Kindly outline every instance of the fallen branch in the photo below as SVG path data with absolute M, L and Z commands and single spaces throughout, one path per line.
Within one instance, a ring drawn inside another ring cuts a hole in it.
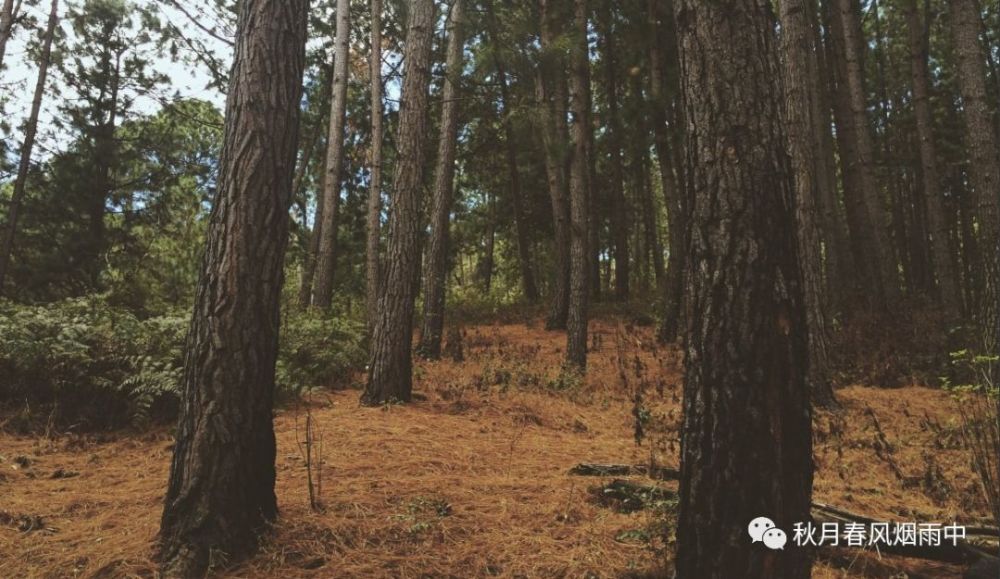
M 655 466 L 651 468 L 645 465 L 580 463 L 570 469 L 568 474 L 580 476 L 645 476 L 657 480 L 679 480 L 680 474 L 678 470 L 665 467 Z

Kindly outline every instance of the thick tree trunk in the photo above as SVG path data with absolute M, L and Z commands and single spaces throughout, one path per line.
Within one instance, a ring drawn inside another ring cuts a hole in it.
M 434 194 L 431 215 L 431 229 L 425 267 L 423 321 L 418 353 L 428 359 L 440 359 L 444 321 L 449 235 L 449 223 L 453 200 L 455 166 L 459 118 L 459 84 L 463 67 L 462 0 L 455 0 L 452 5 L 448 28 L 448 44 L 442 98 L 443 102 Z
M 572 46 L 570 50 L 570 98 L 573 121 L 571 129 L 572 154 L 570 174 L 570 290 L 567 320 L 567 337 L 566 360 L 568 364 L 582 370 L 586 368 L 586 354 L 588 330 L 588 309 L 590 263 L 588 249 L 589 202 L 588 198 L 589 162 L 588 156 L 591 127 L 588 95 L 590 80 L 587 34 L 588 17 L 587 0 L 574 0 L 574 11 L 572 23 Z
M 813 116 L 818 107 L 813 104 L 818 97 L 813 88 L 812 78 L 818 65 L 813 47 L 811 25 L 809 17 L 810 4 L 809 0 L 780 0 L 781 35 L 784 69 L 785 103 L 785 120 L 791 164 L 795 179 L 795 205 L 799 250 L 799 258 L 808 323 L 807 337 L 809 354 L 808 381 L 813 403 L 822 406 L 831 406 L 836 404 L 829 374 L 828 335 L 826 304 L 826 287 L 823 274 L 823 256 L 818 222 L 819 172 L 823 161 L 816 148 L 815 125 L 823 120 Z
M 569 300 L 570 250 L 570 223 L 566 144 L 568 140 L 566 106 L 567 100 L 565 74 L 565 59 L 558 45 L 558 28 L 561 15 L 558 9 L 559 4 L 553 0 L 540 0 L 541 12 L 541 43 L 543 54 L 536 78 L 536 96 L 542 109 L 543 127 L 542 133 L 548 186 L 554 222 L 554 279 L 549 312 L 546 322 L 546 328 L 552 330 L 565 329 Z
M 332 97 L 327 145 L 327 154 L 323 192 L 324 201 L 323 206 L 322 225 L 319 229 L 320 239 L 312 301 L 313 306 L 322 310 L 329 309 L 332 302 L 335 268 L 341 182 L 344 162 L 344 131 L 346 116 L 347 89 L 349 68 L 350 0 L 337 0 L 336 11 L 336 32 L 334 52 L 334 67 L 331 90 Z
M 369 65 L 371 100 L 371 137 L 370 160 L 371 171 L 367 207 L 366 230 L 366 316 L 369 334 L 373 330 L 377 314 L 380 280 L 380 239 L 381 217 L 383 126 L 382 78 L 381 74 L 382 62 L 382 0 L 371 0 L 371 51 Z
M 609 195 L 611 206 L 610 216 L 611 236 L 613 243 L 615 298 L 621 302 L 629 298 L 630 259 L 628 237 L 628 206 L 624 191 L 624 174 L 622 158 L 622 127 L 619 106 L 619 96 L 618 61 L 617 63 L 613 4 L 611 0 L 602 0 L 600 26 L 600 34 L 607 106 L 607 124 L 606 128 L 609 158 Z
M 412 362 L 411 349 L 414 302 L 417 292 L 420 263 L 420 235 L 428 117 L 428 91 L 430 79 L 431 49 L 435 15 L 434 0 L 414 0 L 409 6 L 406 41 L 404 51 L 405 71 L 402 88 L 397 139 L 397 158 L 394 169 L 383 285 L 380 292 L 377 319 L 372 336 L 368 380 L 360 402 L 366 405 L 377 405 L 392 401 L 409 402 L 412 391 Z
M 950 5 L 950 18 L 955 52 L 958 63 L 958 78 L 962 101 L 962 112 L 969 163 L 968 170 L 979 233 L 978 244 L 981 261 L 977 311 L 982 345 L 985 353 L 996 353 L 992 323 L 997 307 L 997 271 L 996 267 L 998 236 L 998 204 L 1000 200 L 1000 151 L 992 122 L 992 112 L 986 86 L 985 53 L 979 37 L 981 26 L 979 6 L 977 0 L 951 0 Z
M 806 316 L 796 238 L 795 193 L 782 127 L 780 73 L 771 3 L 751 0 L 723 3 L 678 0 L 677 20 L 693 199 L 688 301 L 680 494 L 676 565 L 679 579 L 808 579 L 812 560 L 803 549 L 770 550 L 746 537 L 747 524 L 756 517 L 768 516 L 782 529 L 809 518 L 812 481 L 811 417 L 807 385 Z
M 162 570 L 165 578 L 202 577 L 212 560 L 237 563 L 255 551 L 259 534 L 278 515 L 275 493 L 275 442 L 272 413 L 284 255 L 287 243 L 291 184 L 295 165 L 309 3 L 305 0 L 242 0 L 239 16 L 234 60 L 227 103 L 224 143 L 219 163 L 218 192 L 212 210 L 200 281 L 186 348 L 183 399 L 160 533 Z
M 7 43 L 13 32 L 13 27 L 14 19 L 19 11 L 20 1 L 18 3 L 18 8 L 15 9 L 14 0 L 4 0 L 2 7 L 0 7 L 0 70 L 1 72 Z
M 949 314 L 956 317 L 959 313 L 961 296 L 958 283 L 958 277 L 953 267 L 948 243 L 949 231 L 943 208 L 943 194 L 937 164 L 937 154 L 933 130 L 930 100 L 930 82 L 928 70 L 928 39 L 920 19 L 916 0 L 907 0 L 905 5 L 910 51 L 911 74 L 913 81 L 913 103 L 916 117 L 923 182 L 923 190 L 928 224 L 931 231 L 931 269 L 937 278 L 939 299 Z
M 25 134 L 21 149 L 19 162 L 8 210 L 8 217 L 4 233 L 3 243 L 0 247 L 0 295 L 2 295 L 5 280 L 13 250 L 19 216 L 25 193 L 25 188 L 37 131 L 39 115 L 51 59 L 51 49 L 56 25 L 58 21 L 58 0 L 52 0 L 46 28 L 42 42 L 42 49 L 39 59 L 39 68 L 29 117 L 25 126 Z M 10 8 L 5 5 L 4 10 Z
M 884 202 L 880 194 L 874 171 L 874 150 L 867 111 L 866 92 L 863 78 L 864 72 L 862 60 L 863 42 L 860 18 L 853 0 L 835 0 L 834 17 L 842 42 L 845 77 L 841 79 L 845 86 L 853 123 L 854 156 L 846 161 L 856 166 L 858 186 L 873 229 L 865 235 L 863 253 L 869 256 L 871 280 L 874 287 L 865 289 L 875 295 L 877 303 L 885 308 L 895 301 L 899 293 L 898 267 L 893 256 Z

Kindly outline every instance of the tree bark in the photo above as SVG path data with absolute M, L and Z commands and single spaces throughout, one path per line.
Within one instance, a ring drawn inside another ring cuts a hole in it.
M 856 166 L 858 186 L 871 223 L 871 231 L 866 234 L 862 253 L 869 256 L 870 274 L 876 301 L 883 308 L 895 302 L 899 292 L 898 267 L 892 254 L 885 205 L 880 195 L 874 171 L 874 150 L 867 111 L 866 92 L 863 77 L 864 68 L 862 61 L 863 42 L 860 18 L 853 0 L 835 0 L 834 18 L 842 40 L 844 68 L 844 82 L 853 124 L 854 156 L 846 161 Z
M 366 224 L 366 316 L 369 334 L 373 331 L 376 318 L 380 288 L 380 239 L 381 217 L 383 124 L 382 79 L 381 73 L 382 63 L 382 0 L 371 0 L 371 51 L 369 65 L 371 96 L 371 137 L 370 160 L 371 169 Z
M 931 230 L 931 268 L 938 281 L 938 299 L 951 316 L 959 316 L 961 295 L 948 244 L 949 231 L 943 208 L 943 194 L 937 164 L 937 154 L 934 136 L 930 103 L 930 82 L 928 70 L 928 40 L 919 14 L 916 0 L 907 0 L 905 7 L 909 42 L 911 71 L 913 86 L 913 102 L 916 118 L 923 183 L 923 190 L 928 222 Z
M 244 560 L 257 548 L 258 536 L 278 514 L 275 493 L 275 443 L 272 412 L 284 256 L 287 243 L 291 184 L 295 165 L 309 3 L 305 0 L 242 0 L 240 8 L 235 54 L 227 103 L 224 142 L 219 165 L 219 189 L 212 209 L 205 253 L 186 349 L 182 406 L 160 532 L 162 576 L 181 578 L 202 576 L 211 564 L 222 559 L 231 564 Z
M 444 322 L 446 285 L 449 238 L 449 223 L 453 200 L 455 166 L 459 118 L 459 86 L 463 65 L 462 0 L 455 0 L 452 4 L 448 27 L 448 42 L 442 98 L 443 102 L 434 194 L 431 216 L 431 230 L 426 255 L 424 289 L 423 321 L 418 353 L 428 359 L 440 359 Z
M 377 405 L 393 401 L 409 402 L 412 394 L 412 366 L 411 347 L 414 303 L 419 282 L 421 213 L 426 151 L 425 141 L 428 122 L 428 91 L 430 79 L 431 49 L 435 15 L 434 0 L 415 0 L 410 3 L 404 52 L 405 69 L 401 97 L 397 138 L 397 158 L 394 169 L 383 285 L 380 292 L 377 319 L 372 336 L 368 380 L 360 402 L 366 405 Z
M 771 550 L 752 543 L 746 535 L 747 524 L 757 516 L 768 516 L 783 528 L 808 519 L 812 484 L 811 414 L 806 379 L 807 358 L 806 317 L 796 237 L 795 192 L 781 121 L 780 70 L 771 2 L 749 0 L 721 3 L 684 0 L 676 2 L 689 167 L 693 192 L 691 247 L 690 251 L 680 494 L 676 565 L 679 579 L 805 579 L 810 576 L 811 559 L 803 549 Z
M 977 312 L 982 347 L 985 353 L 996 353 L 993 325 L 996 315 L 998 295 L 997 280 L 998 273 L 996 248 L 998 243 L 998 206 L 1000 194 L 1000 151 L 993 128 L 991 107 L 986 86 L 985 51 L 980 41 L 979 32 L 981 28 L 980 12 L 977 0 L 951 0 L 950 5 L 950 16 L 954 48 L 958 66 L 958 79 L 962 102 L 962 113 L 965 129 L 965 142 L 969 160 L 968 169 L 973 204 L 979 228 L 978 246 L 981 259 Z
M 329 309 L 332 302 L 335 268 L 340 194 L 344 160 L 344 131 L 346 116 L 347 89 L 349 68 L 350 0 L 337 0 L 336 11 L 336 33 L 334 53 L 334 67 L 331 90 L 332 96 L 329 125 L 323 194 L 324 199 L 322 221 L 313 295 L 311 305 L 322 310 Z
M 815 126 L 822 119 L 814 117 L 816 95 L 811 80 L 818 64 L 813 49 L 811 26 L 809 16 L 810 4 L 809 0 L 780 0 L 781 41 L 784 67 L 785 105 L 785 124 L 792 167 L 795 180 L 795 205 L 799 250 L 799 258 L 808 323 L 807 337 L 809 357 L 808 381 L 813 403 L 828 407 L 836 404 L 829 374 L 828 337 L 826 302 L 826 287 L 823 274 L 823 256 L 818 222 L 819 172 L 822 160 L 816 149 Z
M 609 195 L 611 202 L 611 235 L 613 243 L 615 298 L 621 302 L 629 298 L 630 262 L 628 235 L 628 206 L 624 191 L 624 176 L 621 139 L 623 133 L 619 108 L 619 98 L 618 65 L 615 47 L 616 41 L 612 0 L 603 0 L 601 8 L 600 33 L 607 105 L 607 140 L 610 160 L 609 169 Z
M 25 136 L 22 145 L 18 169 L 8 210 L 8 217 L 2 247 L 0 251 L 0 295 L 2 295 L 5 280 L 13 250 L 19 216 L 25 193 L 26 182 L 30 166 L 32 153 L 37 132 L 38 121 L 51 59 L 51 49 L 56 25 L 58 21 L 58 0 L 52 0 L 50 11 L 42 43 L 42 51 L 40 55 L 39 68 L 30 113 L 25 128 Z M 4 10 L 7 11 L 10 7 L 5 5 Z
M 590 264 L 588 249 L 589 223 L 588 215 L 589 147 L 589 135 L 591 131 L 588 93 L 590 80 L 587 34 L 588 17 L 587 0 L 574 0 L 574 11 L 572 23 L 572 46 L 570 50 L 570 98 L 573 121 L 571 129 L 571 140 L 573 148 L 570 173 L 570 291 L 567 318 L 567 337 L 566 360 L 568 364 L 582 371 L 586 368 L 588 321 L 589 274 Z
M 547 180 L 554 225 L 554 250 L 553 260 L 554 280 L 549 311 L 546 322 L 546 330 L 565 329 L 569 298 L 570 245 L 568 176 L 566 167 L 567 159 L 565 144 L 569 141 L 566 119 L 566 104 L 565 57 L 558 45 L 558 23 L 561 15 L 557 8 L 559 4 L 553 0 L 540 0 L 541 40 L 542 56 L 536 75 L 536 98 L 542 110 L 543 127 L 542 133 Z
M 13 32 L 14 19 L 19 11 L 20 4 L 20 0 L 16 9 L 13 0 L 4 0 L 2 7 L 0 7 L 0 70 L 1 72 L 6 49 L 6 45 Z

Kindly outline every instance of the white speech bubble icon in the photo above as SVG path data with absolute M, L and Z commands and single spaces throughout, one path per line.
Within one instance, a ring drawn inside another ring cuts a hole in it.
M 761 541 L 766 531 L 775 528 L 775 523 L 770 519 L 766 517 L 758 517 L 753 519 L 748 526 L 748 532 L 754 543 Z
M 772 550 L 783 550 L 783 548 L 787 542 L 787 535 L 783 530 L 776 528 L 772 528 L 765 532 L 762 539 L 765 545 Z

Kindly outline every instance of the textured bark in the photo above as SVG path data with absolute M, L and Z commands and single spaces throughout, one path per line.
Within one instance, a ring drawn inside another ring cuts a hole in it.
M 448 43 L 442 99 L 442 112 L 434 193 L 431 214 L 431 228 L 425 266 L 423 321 L 418 351 L 423 357 L 430 359 L 440 359 L 444 322 L 446 285 L 449 238 L 449 223 L 453 200 L 455 166 L 459 118 L 459 84 L 463 67 L 462 0 L 455 0 L 452 6 L 448 26 Z
M 3 243 L 0 247 L 0 295 L 2 295 L 4 284 L 10 261 L 17 229 L 17 225 L 25 191 L 26 182 L 36 135 L 40 110 L 45 88 L 51 57 L 51 49 L 56 25 L 58 21 L 58 0 L 52 0 L 46 28 L 42 42 L 42 49 L 39 59 L 39 68 L 29 117 L 25 126 L 25 136 L 21 147 L 19 164 L 8 209 L 8 217 L 4 233 Z M 5 5 L 4 10 L 9 9 Z
M 951 0 L 950 5 L 950 16 L 954 48 L 958 64 L 958 78 L 962 101 L 962 114 L 965 131 L 965 143 L 969 161 L 968 170 L 972 194 L 971 200 L 976 214 L 981 262 L 977 314 L 984 351 L 996 352 L 991 319 L 996 317 L 997 301 L 997 271 L 996 267 L 998 235 L 998 206 L 1000 195 L 1000 151 L 993 128 L 991 106 L 986 87 L 985 51 L 978 34 L 981 28 L 980 12 L 977 0 Z
M 619 90 L 613 5 L 611 0 L 602 0 L 600 25 L 601 45 L 607 105 L 607 141 L 610 160 L 609 167 L 609 195 L 611 203 L 610 221 L 613 244 L 615 290 L 615 299 L 622 301 L 627 300 L 629 296 L 630 261 L 628 237 L 628 215 L 629 211 L 624 191 L 624 176 L 621 139 L 622 133 L 618 94 Z
M 19 0 L 17 9 L 15 7 L 14 0 L 4 0 L 2 7 L 0 7 L 0 69 L 1 71 L 6 50 L 6 45 L 13 32 L 13 27 L 14 19 L 19 11 L 20 4 Z
M 937 278 L 939 299 L 949 314 L 956 316 L 960 313 L 960 293 L 957 275 L 953 267 L 948 243 L 949 231 L 943 208 L 943 194 L 937 164 L 937 154 L 933 130 L 930 96 L 930 82 L 928 68 L 928 40 L 919 14 L 916 0 L 907 0 L 905 4 L 910 52 L 910 61 L 913 84 L 913 104 L 916 117 L 923 182 L 923 190 L 928 224 L 931 231 L 931 269 Z
M 861 253 L 870 256 L 870 274 L 873 287 L 865 289 L 874 293 L 878 304 L 885 308 L 896 300 L 899 293 L 898 267 L 893 257 L 884 201 L 881 197 L 874 171 L 874 149 L 867 110 L 862 58 L 863 42 L 860 18 L 853 0 L 835 0 L 834 16 L 843 44 L 844 77 L 840 80 L 845 84 L 853 124 L 854 156 L 846 161 L 856 165 L 858 186 L 871 223 L 872 230 L 864 236 L 865 242 Z
M 380 283 L 380 239 L 381 217 L 383 125 L 382 78 L 381 74 L 382 60 L 382 0 L 371 0 L 371 51 L 369 65 L 371 100 L 371 137 L 370 160 L 371 171 L 367 207 L 366 230 L 366 307 L 369 334 L 373 329 L 376 318 Z
M 818 64 L 813 47 L 809 16 L 810 4 L 809 0 L 780 0 L 781 35 L 784 70 L 785 102 L 785 123 L 792 168 L 795 180 L 795 207 L 799 248 L 799 258 L 808 323 L 807 339 L 809 356 L 808 381 L 813 402 L 823 407 L 836 404 L 829 375 L 828 336 L 826 305 L 826 289 L 822 267 L 823 257 L 818 223 L 819 171 L 823 161 L 816 150 L 815 125 L 822 120 L 813 116 L 818 109 L 813 104 L 818 97 L 811 81 Z
M 681 471 L 676 566 L 678 579 L 804 579 L 810 577 L 811 559 L 804 549 L 769 550 L 746 537 L 747 523 L 764 512 L 782 528 L 809 519 L 812 479 L 811 420 L 806 378 L 806 319 L 796 238 L 795 193 L 780 120 L 782 99 L 774 20 L 770 1 L 750 0 L 721 3 L 684 0 L 676 2 L 689 167 L 693 192 L 691 246 L 690 250 Z
M 587 42 L 588 9 L 586 0 L 574 0 L 574 12 L 572 22 L 572 46 L 570 50 L 570 99 L 573 122 L 571 129 L 572 154 L 570 176 L 570 290 L 567 319 L 567 337 L 566 360 L 568 364 L 582 370 L 586 367 L 588 323 L 589 271 L 590 267 L 588 249 L 588 184 L 589 176 L 588 153 L 591 128 L 588 92 L 590 83 L 589 61 Z
M 394 169 L 383 285 L 380 292 L 377 317 L 372 335 L 369 369 L 366 387 L 361 399 L 363 404 L 376 405 L 392 401 L 409 402 L 412 390 L 412 364 L 411 347 L 414 303 L 419 282 L 421 209 L 425 167 L 431 49 L 435 8 L 433 0 L 415 0 L 410 4 L 404 53 L 405 69 L 401 97 L 397 138 L 397 158 Z
M 334 66 L 331 90 L 332 95 L 327 143 L 327 154 L 323 192 L 324 202 L 324 212 L 321 217 L 322 225 L 319 229 L 320 238 L 312 303 L 314 307 L 325 310 L 329 308 L 332 302 L 335 268 L 340 194 L 344 160 L 344 130 L 345 126 L 349 62 L 350 10 L 350 0 L 337 0 L 336 13 L 336 34 L 334 48 Z
M 570 237 L 569 222 L 569 194 L 568 190 L 567 157 L 564 146 L 568 139 L 566 116 L 566 102 L 565 59 L 557 45 L 559 20 L 561 15 L 554 0 L 540 0 L 541 14 L 541 44 L 543 52 L 542 62 L 536 74 L 536 95 L 542 110 L 543 125 L 542 132 L 548 188 L 552 209 L 554 225 L 554 279 L 549 312 L 546 322 L 546 329 L 565 329 L 569 300 Z
M 205 253 L 186 350 L 181 411 L 160 533 L 163 577 L 191 578 L 203 575 L 210 564 L 222 560 L 233 565 L 254 552 L 260 532 L 278 515 L 275 493 L 275 442 L 272 413 L 284 255 L 288 238 L 288 213 L 298 138 L 299 107 L 302 91 L 308 7 L 307 0 L 243 0 L 239 14 L 234 61 L 226 109 L 225 132 L 218 179 L 219 189 L 212 209 Z

